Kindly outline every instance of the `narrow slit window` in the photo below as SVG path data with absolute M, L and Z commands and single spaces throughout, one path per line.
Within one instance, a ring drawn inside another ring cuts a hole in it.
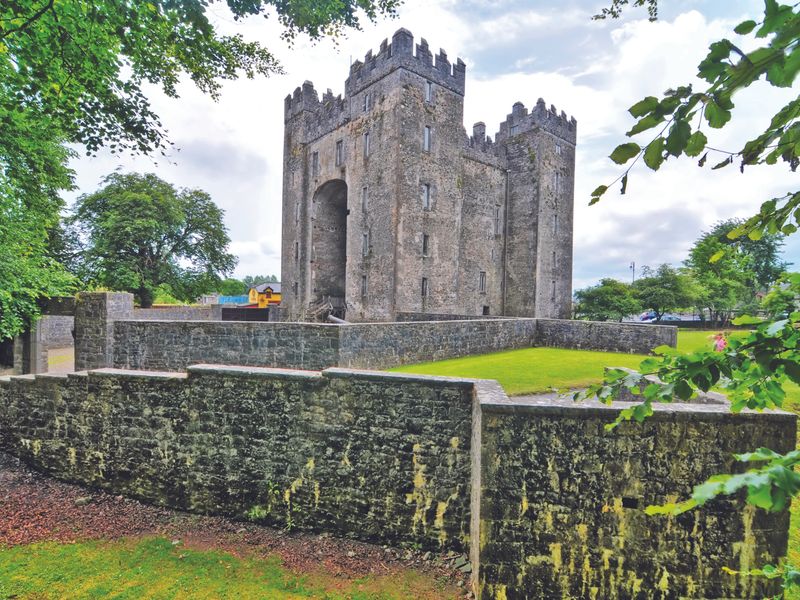
M 368 190 L 367 186 L 363 186 L 362 189 L 361 201 L 362 211 L 366 212 L 368 203 Z
M 501 222 L 501 211 L 499 206 L 495 206 L 494 223 L 494 232 L 497 236 L 502 233 Z
M 363 108 L 364 112 L 368 112 L 371 108 L 371 94 L 369 93 L 365 93 L 363 103 Z
M 554 214 L 553 217 L 553 233 L 558 235 L 559 229 L 558 214 Z
M 422 205 L 424 210 L 430 210 L 431 206 L 431 188 L 430 184 L 423 184 L 421 189 Z
M 554 175 L 555 181 L 554 188 L 555 186 L 555 193 L 560 195 L 561 191 L 561 173 L 557 171 L 556 171 Z
M 421 292 L 422 298 L 427 298 L 428 296 L 429 289 L 428 278 L 424 277 L 423 276 L 421 283 Z
M 479 276 L 479 290 L 482 294 L 486 292 L 486 272 L 484 271 L 480 271 Z
M 295 282 L 292 284 L 292 288 L 293 296 L 297 297 L 299 295 L 298 292 L 298 284 L 299 283 Z
M 423 135 L 423 151 L 431 151 L 431 135 L 432 137 L 431 127 L 425 125 Z
M 362 275 L 361 280 L 361 294 L 362 298 L 366 298 L 367 294 L 367 277 L 366 275 Z
M 554 302 L 556 301 L 556 281 L 552 279 L 551 284 L 551 301 Z
M 552 267 L 555 271 L 557 268 L 557 263 L 556 252 L 554 251 L 552 251 Z
M 339 166 L 343 164 L 343 140 L 336 141 L 335 152 L 335 166 Z
M 425 101 L 427 102 L 431 102 L 432 100 L 432 96 L 433 86 L 432 82 L 428 81 L 426 81 L 425 86 Z
M 362 236 L 362 256 L 366 258 L 369 254 L 369 232 L 364 232 Z
M 427 234 L 423 234 L 422 245 L 422 256 L 427 257 L 429 253 L 429 235 Z
M 312 152 L 312 176 L 315 177 L 319 174 L 319 152 Z
M 294 258 L 296 262 L 299 258 L 299 242 L 296 241 L 294 244 Z
M 364 158 L 367 158 L 370 152 L 370 133 L 366 131 L 363 135 L 363 154 Z

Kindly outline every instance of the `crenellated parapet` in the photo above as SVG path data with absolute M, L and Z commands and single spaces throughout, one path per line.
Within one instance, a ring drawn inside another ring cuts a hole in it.
M 350 97 L 355 95 L 384 76 L 398 68 L 404 68 L 460 95 L 464 96 L 466 65 L 459 57 L 452 65 L 443 49 L 434 56 L 424 38 L 420 38 L 420 43 L 415 45 L 413 34 L 402 27 L 393 35 L 391 44 L 385 39 L 381 44 L 376 55 L 370 49 L 363 61 L 357 60 L 350 66 L 350 73 L 345 85 L 346 96 Z
M 575 117 L 569 117 L 563 110 L 559 113 L 553 104 L 548 109 L 543 99 L 539 98 L 530 113 L 521 101 L 513 105 L 511 113 L 507 115 L 506 120 L 500 124 L 499 130 L 495 137 L 495 143 L 500 143 L 510 138 L 535 128 L 540 128 L 574 145 L 576 143 L 577 123 Z

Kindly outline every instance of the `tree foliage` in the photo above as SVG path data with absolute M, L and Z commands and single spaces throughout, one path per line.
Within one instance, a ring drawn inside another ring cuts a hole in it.
M 641 311 L 641 306 L 630 285 L 611 278 L 603 278 L 598 285 L 592 286 L 576 291 L 575 296 L 577 303 L 576 309 L 578 316 L 596 321 L 603 321 L 612 320 L 621 321 L 625 317 Z
M 261 275 L 251 276 L 249 275 L 244 277 L 243 282 L 247 287 L 247 289 L 256 285 L 263 283 L 275 283 L 279 281 L 276 275 L 271 275 L 267 276 Z
M 633 289 L 640 304 L 643 308 L 652 310 L 656 316 L 656 320 L 660 320 L 663 315 L 669 312 L 688 307 L 693 306 L 697 297 L 697 287 L 689 275 L 667 264 L 663 264 L 654 270 L 646 270 L 645 275 L 635 282 Z
M 800 287 L 800 273 L 784 273 L 778 278 L 769 291 L 763 298 L 761 303 L 761 307 L 771 318 L 776 319 L 784 318 L 791 313 L 800 309 L 800 298 L 797 294 L 797 288 Z
M 231 272 L 237 260 L 226 250 L 230 241 L 223 220 L 223 211 L 215 205 L 208 194 L 200 190 L 185 189 L 177 190 L 170 184 L 151 174 L 113 174 L 105 178 L 103 188 L 91 194 L 80 196 L 69 223 L 77 229 L 82 246 L 83 263 L 79 269 L 83 279 L 113 289 L 133 292 L 143 307 L 152 305 L 155 289 L 167 284 L 175 297 L 184 300 L 192 299 L 219 283 L 219 276 Z
M 774 0 L 766 0 L 762 20 L 746 20 L 735 27 L 734 33 L 752 38 L 759 46 L 746 54 L 727 38 L 712 43 L 706 57 L 698 64 L 699 77 L 709 85 L 698 92 L 690 85 L 676 86 L 659 97 L 647 96 L 628 110 L 637 121 L 627 134 L 630 138 L 655 128 L 658 132 L 647 143 L 627 142 L 617 147 L 609 157 L 618 164 L 630 164 L 619 177 L 624 192 L 631 169 L 641 158 L 647 167 L 657 171 L 665 161 L 683 156 L 696 159 L 702 168 L 711 156 L 722 154 L 712 161 L 713 169 L 723 169 L 737 162 L 741 171 L 753 164 L 777 165 L 780 158 L 794 171 L 800 163 L 800 96 L 777 110 L 765 131 L 757 134 L 736 150 L 726 151 L 711 147 L 702 128 L 721 129 L 731 121 L 735 107 L 734 94 L 760 80 L 776 87 L 792 87 L 800 66 L 800 5 L 783 5 Z M 688 398 L 717 384 L 728 391 L 732 410 L 781 408 L 785 395 L 783 387 L 789 380 L 800 384 L 800 311 L 774 321 L 764 321 L 751 317 L 740 317 L 733 323 L 755 327 L 745 339 L 733 340 L 722 352 L 708 351 L 682 354 L 666 346 L 655 350 L 658 356 L 643 361 L 640 374 L 611 370 L 602 382 L 575 396 L 579 398 L 595 396 L 608 403 L 625 387 L 643 400 L 622 411 L 614 425 L 629 418 L 640 421 L 652 414 L 652 403 Z M 696 487 L 689 501 L 654 509 L 649 512 L 682 512 L 719 495 L 737 494 L 746 488 L 748 502 L 768 510 L 784 510 L 790 497 L 800 494 L 800 476 L 793 470 L 800 457 L 796 451 L 783 456 L 765 448 L 739 456 L 740 461 L 755 464 L 745 475 L 718 475 Z M 786 195 L 763 202 L 758 213 L 735 227 L 727 234 L 730 239 L 760 240 L 765 234 L 793 234 L 800 222 L 800 191 L 789 191 Z M 786 586 L 800 584 L 800 571 L 788 564 L 779 567 L 768 565 L 749 573 L 782 579 Z M 604 195 L 611 185 L 600 185 L 592 194 L 592 205 Z M 788 282 L 791 293 L 800 294 L 800 278 L 791 277 Z M 645 374 L 656 374 L 661 383 L 649 383 L 639 392 Z M 626 1 L 615 1 L 608 16 L 618 16 Z

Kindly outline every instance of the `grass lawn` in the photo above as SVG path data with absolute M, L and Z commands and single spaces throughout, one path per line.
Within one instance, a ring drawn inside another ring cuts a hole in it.
M 405 600 L 409 598 L 432 600 L 457 598 L 457 592 L 431 577 L 410 570 L 397 574 L 346 581 L 321 573 L 297 575 L 283 568 L 277 558 L 239 558 L 224 552 L 186 549 L 163 538 L 152 537 L 112 542 L 93 541 L 70 544 L 43 543 L 0 550 L 0 598 L 59 599 L 63 598 L 98 599 L 229 599 L 292 600 L 313 598 L 323 600 Z

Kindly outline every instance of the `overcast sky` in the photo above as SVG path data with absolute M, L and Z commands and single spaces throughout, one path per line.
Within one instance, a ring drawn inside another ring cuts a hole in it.
M 587 207 L 590 190 L 617 177 L 619 169 L 606 157 L 634 122 L 625 110 L 638 99 L 693 80 L 697 66 L 711 41 L 730 36 L 734 25 L 763 11 L 763 0 L 663 0 L 658 23 L 647 22 L 645 10 L 631 10 L 621 21 L 593 21 L 589 18 L 611 0 L 564 0 L 557 2 L 498 0 L 409 0 L 400 8 L 398 18 L 379 22 L 334 43 L 328 40 L 313 44 L 299 38 L 291 48 L 279 39 L 280 29 L 274 19 L 255 18 L 235 24 L 222 4 L 210 8 L 221 30 L 260 40 L 278 57 L 287 74 L 266 79 L 234 81 L 226 84 L 218 103 L 196 91 L 189 82 L 181 86 L 179 99 L 169 99 L 153 88 L 149 96 L 176 146 L 166 159 L 104 155 L 74 161 L 79 189 L 67 199 L 96 190 L 102 177 L 116 169 L 154 172 L 177 186 L 204 188 L 225 211 L 233 251 L 239 258 L 236 276 L 280 273 L 283 98 L 306 79 L 318 89 L 342 93 L 351 61 L 360 58 L 401 26 L 428 40 L 432 50 L 443 48 L 452 62 L 459 56 L 467 63 L 465 126 L 483 120 L 492 134 L 517 100 L 531 108 L 539 96 L 578 119 L 574 246 L 574 287 L 581 288 L 607 276 L 629 281 L 631 260 L 638 266 L 682 262 L 693 241 L 719 219 L 752 215 L 762 201 L 796 188 L 796 176 L 785 166 L 711 171 L 685 159 L 666 163 L 657 174 L 643 167 L 631 174 L 626 196 L 609 193 L 599 205 Z M 793 94 L 791 89 L 777 92 L 761 82 L 737 97 L 734 121 L 724 131 L 709 133 L 709 146 L 735 150 L 765 127 L 771 115 Z M 786 246 L 784 259 L 800 265 L 799 233 Z

